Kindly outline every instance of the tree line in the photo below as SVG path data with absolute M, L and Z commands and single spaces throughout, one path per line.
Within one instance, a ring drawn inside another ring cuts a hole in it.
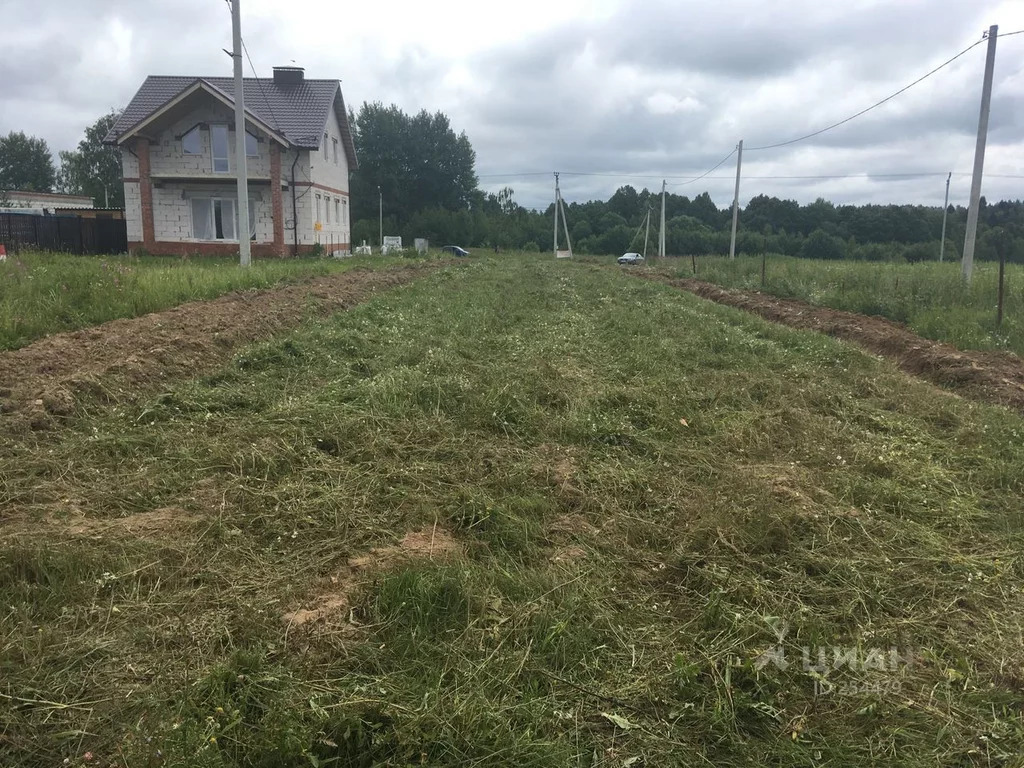
M 353 244 L 378 242 L 379 206 L 382 200 L 384 234 L 401 235 L 406 242 L 422 236 L 437 244 L 545 251 L 552 246 L 553 203 L 539 211 L 516 204 L 513 189 L 507 187 L 494 194 L 480 190 L 475 170 L 475 153 L 465 133 L 456 134 L 444 113 L 408 115 L 394 105 L 365 102 L 358 111 L 349 112 L 360 166 L 352 175 Z M 943 208 L 918 205 L 836 205 L 822 198 L 808 204 L 758 194 L 741 209 L 737 245 L 739 254 L 779 253 L 810 258 L 919 261 L 939 258 Z M 567 220 L 575 252 L 610 255 L 643 248 L 642 222 L 650 209 L 652 220 L 649 248 L 654 250 L 661 202 L 660 192 L 625 185 L 606 200 L 567 203 Z M 729 251 L 732 208 L 719 208 L 706 191 L 694 196 L 666 194 L 666 250 L 671 256 L 721 254 Z M 982 197 L 976 257 L 994 260 L 999 242 L 1009 243 L 1007 257 L 1024 263 L 1024 201 L 1003 201 L 989 205 Z M 966 225 L 966 207 L 951 205 L 948 210 L 945 259 L 959 259 Z

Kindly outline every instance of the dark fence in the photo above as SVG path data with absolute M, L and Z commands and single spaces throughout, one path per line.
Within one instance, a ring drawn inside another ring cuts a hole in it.
M 23 248 L 33 248 L 42 250 L 68 252 L 78 254 L 108 254 L 123 253 L 127 251 L 126 221 L 117 219 L 91 218 L 30 214 L 0 213 L 0 244 L 5 245 L 8 251 L 14 253 Z

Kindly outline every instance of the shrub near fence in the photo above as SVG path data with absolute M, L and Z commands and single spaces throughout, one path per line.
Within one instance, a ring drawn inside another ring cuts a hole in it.
M 12 213 L 0 213 L 0 241 L 10 252 L 17 252 L 23 248 L 84 254 L 111 254 L 127 252 L 126 221 L 118 219 L 84 218 L 73 216 L 58 216 Z

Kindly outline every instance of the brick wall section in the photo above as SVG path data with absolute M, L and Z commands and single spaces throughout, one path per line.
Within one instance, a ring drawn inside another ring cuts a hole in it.
M 150 144 L 147 138 L 139 138 L 136 142 L 136 153 L 138 157 L 139 177 L 139 187 L 141 200 L 142 230 L 143 244 L 147 249 L 151 247 L 155 241 L 154 234 L 153 206 L 150 164 Z
M 273 226 L 273 237 L 272 242 L 276 255 L 281 256 L 285 255 L 285 247 L 284 240 L 285 232 L 281 183 L 281 157 L 280 146 L 272 140 L 270 148 L 271 203 Z
M 129 252 L 136 253 L 144 247 L 149 254 L 181 256 L 238 256 L 239 252 L 238 244 L 234 242 L 215 243 L 211 242 L 195 242 L 157 241 L 147 246 L 137 241 L 128 241 Z M 277 258 L 284 255 L 276 251 L 274 243 L 251 243 L 251 253 L 254 258 Z M 317 246 L 308 244 L 299 244 L 299 256 L 313 254 Z M 348 243 L 337 243 L 334 252 L 348 252 L 351 248 Z M 321 246 L 322 253 L 327 250 L 326 246 Z

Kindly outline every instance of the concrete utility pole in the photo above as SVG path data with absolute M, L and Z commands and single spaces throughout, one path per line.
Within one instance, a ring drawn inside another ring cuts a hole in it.
M 555 171 L 554 175 L 555 179 L 554 206 L 554 226 L 553 247 L 555 259 L 558 255 L 558 235 L 559 213 L 559 173 Z
M 237 225 L 241 267 L 248 267 L 251 263 L 251 248 L 249 228 L 248 193 L 245 142 L 245 113 L 243 88 L 240 7 L 240 0 L 231 0 L 233 51 L 233 64 L 235 112 L 235 136 L 236 140 L 235 155 L 237 182 L 237 210 L 238 218 Z
M 379 206 L 379 244 L 383 254 L 383 241 L 382 210 L 382 195 L 381 188 L 378 184 Z
M 984 161 L 991 100 L 991 95 L 998 29 L 998 25 L 991 25 L 987 33 L 988 43 L 975 156 L 966 230 L 962 260 L 962 276 L 967 283 L 971 281 L 979 211 Z
M 951 171 L 947 177 L 945 193 L 945 200 L 943 208 L 942 229 L 940 246 L 939 263 L 943 262 L 944 254 L 945 238 L 949 196 L 949 190 L 951 175 Z
M 730 259 L 735 259 L 736 243 L 738 220 L 739 193 L 740 185 L 742 156 L 743 150 L 743 141 L 740 140 L 737 147 L 737 164 L 733 211 L 731 236 L 730 251 Z
M 665 211 L 666 183 L 664 179 L 663 182 L 661 200 L 659 243 L 659 258 L 665 259 L 666 253 Z

